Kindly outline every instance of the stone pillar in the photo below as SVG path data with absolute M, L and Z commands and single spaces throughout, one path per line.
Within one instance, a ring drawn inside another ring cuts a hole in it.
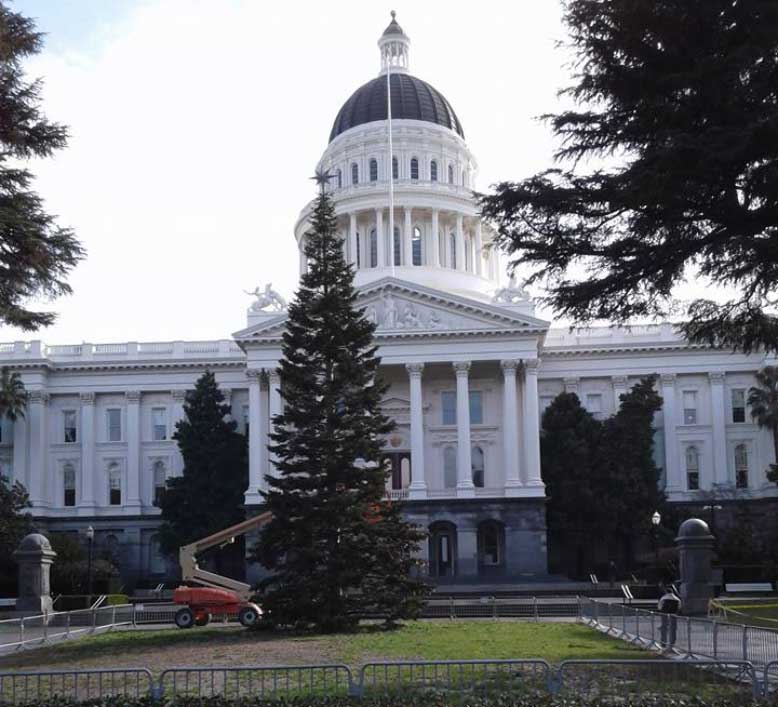
M 262 431 L 264 422 L 262 412 L 260 391 L 262 370 L 252 369 L 245 371 L 249 381 L 249 483 L 244 498 L 246 505 L 261 504 L 263 500 L 258 491 L 264 488 L 263 460 L 265 453 L 261 443 Z
M 471 498 L 475 496 L 475 489 L 472 478 L 471 442 L 469 400 L 469 386 L 468 375 L 471 364 L 467 362 L 455 362 L 453 366 L 456 374 L 456 410 L 457 432 L 457 497 Z
M 424 457 L 424 431 L 422 385 L 423 363 L 412 363 L 406 365 L 410 380 L 410 422 L 411 444 L 411 470 L 412 478 L 409 490 L 409 498 L 413 500 L 426 498 L 426 483 Z
M 675 389 L 675 374 L 661 374 L 661 393 L 663 400 L 663 410 L 665 453 L 665 466 L 666 490 L 670 492 L 679 491 L 683 488 L 680 477 L 681 472 L 679 466 L 679 450 L 677 432 L 677 411 Z
M 404 223 L 402 239 L 403 247 L 403 266 L 410 267 L 413 265 L 412 249 L 412 209 L 409 207 L 403 207 Z
M 53 610 L 52 601 L 50 594 L 50 568 L 57 554 L 52 548 L 47 538 L 41 534 L 33 533 L 23 538 L 18 548 L 13 555 L 19 566 L 18 598 L 16 604 L 16 612 L 27 614 L 39 614 L 48 613 Z
M 432 209 L 431 232 L 429 242 L 427 264 L 436 267 L 441 267 L 440 257 L 439 232 L 439 209 Z
M 460 271 L 465 271 L 465 267 L 466 263 L 465 258 L 464 235 L 463 226 L 463 214 L 459 213 L 456 214 L 455 237 L 456 265 L 456 269 Z
M 134 508 L 140 508 L 141 504 L 140 483 L 140 405 L 141 393 L 137 391 L 126 391 L 127 416 L 127 501 L 124 506 Z
M 712 575 L 712 561 L 714 538 L 705 522 L 696 518 L 689 518 L 682 523 L 675 541 L 679 551 L 680 576 L 681 582 L 679 590 L 682 604 L 681 613 L 688 615 L 707 615 L 709 602 L 713 596 Z
M 39 390 L 30 390 L 28 397 L 28 408 L 27 413 L 29 420 L 30 437 L 29 474 L 28 478 L 29 482 L 28 490 L 31 503 L 33 507 L 39 507 L 44 504 L 44 484 L 47 473 L 47 466 L 48 446 L 46 417 L 49 397 L 47 392 Z
M 517 491 L 522 485 L 520 473 L 518 442 L 518 424 L 516 376 L 517 360 L 502 360 L 501 365 L 503 373 L 503 391 L 502 412 L 503 444 L 505 459 L 505 487 L 507 496 L 518 495 Z
M 480 276 L 482 275 L 483 263 L 482 251 L 483 247 L 482 240 L 482 226 L 480 218 L 477 218 L 475 226 L 474 243 L 474 256 L 475 270 L 476 274 Z
M 524 360 L 523 413 L 523 437 L 525 448 L 525 472 L 527 486 L 544 487 L 541 476 L 539 426 L 538 377 L 539 359 L 534 359 Z
M 620 396 L 627 393 L 628 381 L 626 376 L 619 376 L 612 376 L 612 382 L 614 394 L 614 411 L 617 413 L 621 405 Z
M 713 454 L 713 473 L 712 484 L 717 485 L 725 484 L 728 479 L 728 470 L 726 436 L 726 410 L 724 390 L 725 374 L 718 372 L 710 372 L 709 377 L 711 391 Z M 700 488 L 707 488 L 701 481 Z
M 353 263 L 355 270 L 358 266 L 357 259 L 357 216 L 355 212 L 349 212 L 349 262 Z
M 282 413 L 282 401 L 280 387 L 281 384 L 280 373 L 276 368 L 268 371 L 269 419 L 269 430 L 272 431 L 274 426 L 273 417 Z M 268 474 L 277 475 L 277 471 L 274 462 L 274 455 L 269 454 Z M 272 441 L 268 439 L 268 445 Z
M 94 509 L 95 505 L 95 428 L 94 411 L 95 396 L 93 392 L 80 393 L 81 413 L 81 501 L 80 506 L 86 509 Z
M 381 268 L 386 266 L 387 262 L 386 258 L 385 245 L 386 241 L 383 224 L 383 208 L 377 208 L 375 211 L 377 247 L 377 267 Z
M 21 483 L 28 489 L 30 488 L 30 481 L 28 475 L 27 465 L 28 455 L 28 422 L 26 418 L 18 417 L 13 424 L 13 459 L 12 463 L 13 475 L 13 479 L 17 480 Z

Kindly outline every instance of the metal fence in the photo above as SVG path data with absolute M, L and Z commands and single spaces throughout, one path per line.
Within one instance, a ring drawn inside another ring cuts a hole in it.
M 210 697 L 280 699 L 304 696 L 350 696 L 354 698 L 417 694 L 443 695 L 455 702 L 474 696 L 528 695 L 595 696 L 603 698 L 650 694 L 679 697 L 704 696 L 730 697 L 744 701 L 768 695 L 769 684 L 763 679 L 767 674 L 778 679 L 778 662 L 761 672 L 744 661 L 592 660 L 570 660 L 553 667 L 545 660 L 516 660 L 424 661 L 372 662 L 354 670 L 343 664 L 294 666 L 186 667 L 164 670 L 155 679 L 147 669 L 68 671 L 25 673 L 0 673 L 0 704 L 19 705 L 50 697 L 79 701 L 112 696 L 148 697 L 152 700 Z
M 717 660 L 747 661 L 760 668 L 771 663 L 778 663 L 778 631 L 774 630 L 719 621 L 711 619 L 668 615 L 636 608 L 621 604 L 610 604 L 581 597 L 580 604 L 580 620 L 611 635 L 625 639 L 645 647 L 671 651 L 689 657 L 702 657 Z

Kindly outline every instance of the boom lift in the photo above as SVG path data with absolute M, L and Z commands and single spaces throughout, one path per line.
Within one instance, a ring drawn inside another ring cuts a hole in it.
M 176 612 L 175 623 L 180 628 L 190 628 L 195 625 L 206 625 L 210 620 L 213 613 L 223 614 L 237 612 L 239 621 L 243 626 L 251 626 L 260 618 L 261 611 L 258 605 L 250 601 L 251 593 L 251 585 L 214 573 L 200 569 L 197 563 L 197 554 L 216 546 L 222 547 L 233 542 L 235 537 L 260 527 L 270 520 L 272 513 L 266 512 L 179 548 L 179 560 L 183 582 L 196 582 L 200 587 L 181 586 L 174 591 L 173 603 L 185 605 Z

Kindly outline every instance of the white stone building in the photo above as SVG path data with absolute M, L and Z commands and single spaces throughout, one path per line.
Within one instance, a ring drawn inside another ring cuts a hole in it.
M 407 501 L 407 515 L 430 531 L 423 553 L 434 576 L 463 580 L 494 576 L 543 575 L 546 571 L 545 493 L 540 471 L 539 422 L 543 408 L 562 390 L 575 391 L 589 410 L 600 417 L 615 413 L 619 396 L 642 375 L 657 374 L 664 407 L 657 419 L 657 455 L 666 492 L 672 501 L 690 502 L 722 492 L 760 501 L 776 495 L 776 486 L 766 481 L 765 470 L 774 459 L 772 438 L 753 424 L 744 399 L 765 356 L 736 354 L 688 344 L 668 324 L 567 332 L 535 317 L 532 302 L 522 291 L 500 285 L 500 262 L 471 197 L 478 169 L 454 110 L 440 93 L 408 72 L 409 40 L 393 19 L 380 39 L 381 74 L 352 94 L 337 116 L 319 167 L 335 175 L 330 185 L 346 258 L 355 265 L 361 307 L 378 324 L 377 339 L 383 374 L 392 387 L 383 407 L 399 426 L 385 441 L 392 472 L 389 494 Z M 285 313 L 255 306 L 249 309 L 246 328 L 220 341 L 47 345 L 37 341 L 0 344 L 0 364 L 20 372 L 30 395 L 27 417 L 14 424 L 3 421 L 0 438 L 1 472 L 26 484 L 40 525 L 52 531 L 79 531 L 92 524 L 99 545 L 117 554 L 126 580 L 164 578 L 171 572 L 155 541 L 159 515 L 153 500 L 168 476 L 181 474 L 181 460 L 171 434 L 182 413 L 183 395 L 206 368 L 214 371 L 232 406 L 232 415 L 250 442 L 250 481 L 245 500 L 250 511 L 260 505 L 264 476 L 274 471 L 266 448 L 269 418 L 282 407 L 282 385 L 277 372 Z M 301 255 L 311 207 L 305 206 L 293 230 Z M 393 158 L 387 148 L 387 68 L 391 82 Z M 389 214 L 389 169 L 393 171 L 393 214 Z

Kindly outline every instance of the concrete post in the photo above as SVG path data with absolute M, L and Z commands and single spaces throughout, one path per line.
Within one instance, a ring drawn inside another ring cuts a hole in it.
M 712 576 L 712 559 L 714 539 L 706 523 L 698 518 L 691 518 L 682 523 L 675 541 L 679 551 L 681 584 L 680 589 L 680 596 L 682 604 L 682 613 L 689 615 L 707 615 L 709 601 L 713 597 Z
M 24 537 L 18 548 L 13 555 L 19 566 L 19 594 L 16 604 L 16 612 L 28 614 L 41 614 L 51 612 L 53 608 L 50 592 L 50 568 L 57 554 L 52 548 L 47 538 L 41 534 L 33 533 Z

